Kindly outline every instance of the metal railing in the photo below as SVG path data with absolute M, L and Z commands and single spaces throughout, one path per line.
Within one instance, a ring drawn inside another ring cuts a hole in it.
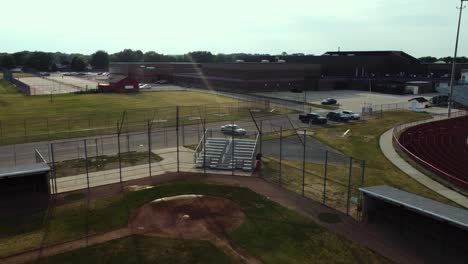
M 468 116 L 468 111 L 461 111 L 454 113 L 451 117 L 447 117 L 445 114 L 436 116 L 432 119 L 425 120 L 408 123 L 397 126 L 393 128 L 392 135 L 393 141 L 405 154 L 425 167 L 430 170 L 447 178 L 447 179 L 463 185 L 468 185 L 468 181 L 464 180 L 452 175 L 441 169 L 437 167 L 437 165 L 431 163 L 423 159 L 404 146 L 404 145 L 400 140 L 400 135 L 409 128 L 421 125 L 427 123 L 431 123 L 449 119 L 459 118 L 464 116 Z

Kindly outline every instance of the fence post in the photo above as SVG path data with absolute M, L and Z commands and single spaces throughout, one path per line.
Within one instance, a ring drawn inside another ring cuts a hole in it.
M 130 134 L 128 134 L 128 130 L 126 135 L 127 143 L 127 153 L 130 153 Z
M 151 133 L 151 129 L 150 120 L 147 121 L 148 137 L 148 156 L 149 172 L 149 176 L 152 177 L 151 162 L 152 164 L 152 150 Z
M 85 160 L 86 177 L 87 179 L 87 186 L 88 192 L 90 187 L 89 184 L 89 166 L 88 162 L 87 147 L 87 141 L 88 140 L 84 139 L 84 144 Z
M 14 165 L 16 168 L 17 162 L 17 157 L 16 148 L 16 144 L 13 145 L 14 151 Z
M 179 155 L 179 106 L 176 106 L 176 141 L 177 147 L 176 146 L 177 155 L 177 173 L 181 172 L 180 171 L 180 167 L 179 169 L 180 164 Z
M 2 122 L 0 119 L 0 142 L 3 142 L 3 131 L 2 126 Z
M 231 150 L 231 161 L 232 171 L 232 175 L 234 175 L 234 170 L 235 170 L 237 165 L 235 159 L 235 148 L 234 131 L 234 126 L 232 126 L 231 139 L 231 143 L 232 147 Z M 234 124 L 234 122 L 233 120 L 231 124 Z
M 260 141 L 259 152 L 262 153 L 262 143 L 263 135 L 262 137 L 263 133 L 262 122 L 264 120 L 260 120 Z
M 203 162 L 204 174 L 206 177 L 206 132 L 205 128 L 206 124 L 205 125 L 206 119 L 203 119 L 203 153 L 204 151 L 203 156 Z
M 349 166 L 348 182 L 347 199 L 347 205 L 346 214 L 349 215 L 350 207 L 351 189 L 351 181 L 352 167 L 352 163 L 353 159 L 354 158 L 350 157 Z
M 118 153 L 119 169 L 119 180 L 122 185 L 122 174 L 121 157 L 121 151 L 120 140 L 120 136 L 121 130 L 120 132 L 119 122 L 117 122 L 117 131 L 118 147 Z
M 25 139 L 27 142 L 27 132 L 26 123 L 26 119 L 24 119 L 24 133 Z
M 182 131 L 182 145 L 185 146 L 185 128 L 184 121 L 182 121 L 182 127 L 181 125 Z
M 359 201 L 358 209 L 359 207 L 358 213 L 358 217 L 361 222 L 362 220 L 362 211 L 363 197 L 362 192 L 359 192 Z M 364 183 L 365 165 L 366 164 L 365 160 L 362 160 L 361 165 L 361 181 L 360 186 L 363 187 L 364 187 Z
M 201 138 L 200 137 L 200 119 L 198 123 L 197 121 L 197 130 L 198 140 L 196 141 L 200 142 Z
M 54 147 L 54 143 L 51 143 L 50 147 L 51 149 L 52 168 L 52 181 L 54 185 L 54 194 L 58 193 L 57 192 L 56 172 L 55 161 Z
M 328 156 L 328 150 L 326 150 L 325 155 L 324 173 L 324 177 L 323 192 L 323 199 L 322 203 L 325 204 L 326 204 L 326 188 L 327 178 Z
M 46 120 L 47 130 L 48 140 L 50 140 L 50 132 L 49 123 L 49 119 L 47 116 Z
M 99 139 L 95 138 L 95 143 L 96 157 L 96 161 L 98 161 L 99 152 L 98 151 L 98 140 Z
M 68 135 L 70 138 L 71 132 L 70 119 L 68 119 L 67 123 L 68 121 Z
M 305 193 L 305 169 L 306 151 L 306 130 L 304 130 L 304 134 L 303 151 L 303 164 L 302 181 L 302 194 L 304 197 Z
M 279 154 L 279 184 L 281 187 L 282 183 L 282 126 L 280 126 L 280 137 Z

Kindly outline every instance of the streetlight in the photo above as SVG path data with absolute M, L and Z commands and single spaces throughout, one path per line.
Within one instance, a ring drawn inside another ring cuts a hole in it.
M 461 21 L 462 13 L 463 9 L 467 6 L 463 6 L 463 2 L 464 2 L 468 1 L 468 0 L 460 0 L 459 16 L 459 18 L 457 32 L 455 47 L 455 53 L 453 58 L 452 69 L 450 85 L 449 97 L 448 108 L 448 117 L 451 117 L 451 114 L 453 102 L 453 95 L 455 72 L 456 65 L 456 61 L 458 46 L 459 34 Z

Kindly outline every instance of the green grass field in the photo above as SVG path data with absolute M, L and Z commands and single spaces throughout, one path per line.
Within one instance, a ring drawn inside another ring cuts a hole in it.
M 304 188 L 304 195 L 309 198 L 321 202 L 325 199 L 325 204 L 330 207 L 345 213 L 347 208 L 347 200 L 349 165 L 346 163 L 334 163 L 330 162 L 327 167 L 327 179 L 325 184 L 324 181 L 324 164 L 310 162 L 306 162 L 304 178 L 305 187 Z M 302 161 L 295 161 L 282 159 L 281 185 L 290 190 L 297 193 L 302 193 L 302 177 L 303 173 L 302 166 Z M 279 169 L 279 159 L 271 157 L 264 157 L 262 175 L 271 181 L 279 184 Z M 351 192 L 351 197 L 359 197 L 358 189 L 361 185 L 361 175 L 362 171 L 359 163 L 353 163 L 351 174 L 351 187 L 349 188 Z M 356 204 L 350 204 L 350 215 L 356 216 Z M 325 196 L 324 198 L 324 184 L 325 185 Z
M 387 260 L 356 244 L 333 234 L 309 219 L 245 188 L 206 184 L 180 182 L 182 183 L 156 186 L 152 189 L 128 193 L 104 199 L 92 200 L 87 208 L 85 200 L 54 208 L 48 227 L 42 224 L 42 214 L 20 218 L 0 220 L 0 257 L 37 247 L 42 241 L 47 244 L 79 238 L 87 234 L 102 233 L 126 226 L 129 212 L 157 198 L 183 194 L 204 194 L 225 197 L 239 204 L 246 215 L 246 219 L 244 223 L 228 235 L 235 242 L 265 263 L 387 263 Z M 123 263 L 132 262 L 135 256 L 134 247 L 125 247 L 119 246 L 126 243 L 126 239 L 68 253 L 50 258 L 48 263 L 71 263 L 81 256 L 88 264 L 103 261 L 103 255 L 96 252 L 104 252 L 105 259 L 113 260 L 118 259 Z M 138 251 L 142 259 L 147 260 L 164 253 L 165 258 L 177 259 L 177 255 L 183 254 L 207 260 L 207 263 L 224 263 L 212 258 L 218 253 L 206 249 L 207 245 L 195 243 L 182 249 L 173 245 L 163 245 L 168 241 L 148 239 L 147 244 L 159 243 L 159 247 Z M 169 255 L 163 252 L 171 252 Z
M 176 122 L 176 106 L 180 106 L 179 113 L 179 124 L 197 124 L 201 118 L 209 122 L 250 118 L 248 108 L 261 108 L 265 106 L 207 93 L 187 91 L 144 92 L 135 94 L 68 94 L 49 96 L 26 96 L 18 92 L 4 80 L 0 80 L 0 144 L 10 144 L 28 142 L 116 133 L 117 123 L 122 120 L 123 112 L 127 110 L 123 125 L 125 131 L 146 131 L 147 120 L 156 120 L 153 127 L 174 126 Z M 283 109 L 277 109 L 277 111 L 288 112 Z
M 215 247 L 210 243 L 206 241 L 180 240 L 165 238 L 140 236 L 136 235 L 81 249 L 34 262 L 34 264 L 56 264 L 107 263 L 111 264 L 118 263 L 138 264 L 153 263 L 175 263 L 179 264 L 206 263 L 222 263 L 224 264 L 237 263 Z
M 431 118 L 428 114 L 404 111 L 400 112 L 385 112 L 383 118 L 344 124 L 332 127 L 311 129 L 314 133 L 314 137 L 326 144 L 350 156 L 357 157 L 366 161 L 365 176 L 365 186 L 382 185 L 389 185 L 433 199 L 453 205 L 457 205 L 456 204 L 441 196 L 411 178 L 397 168 L 389 161 L 386 158 L 380 150 L 379 141 L 380 136 L 386 131 L 400 124 Z M 350 135 L 344 138 L 339 136 L 344 133 L 347 129 L 350 129 Z

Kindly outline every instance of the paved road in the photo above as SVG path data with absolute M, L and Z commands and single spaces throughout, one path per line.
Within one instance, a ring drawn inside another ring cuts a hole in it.
M 315 139 L 307 136 L 306 141 L 306 153 L 305 158 L 307 162 L 324 163 L 325 161 L 326 150 L 330 152 L 329 157 L 334 162 L 342 162 L 345 164 L 350 160 L 346 156 Z M 299 137 L 295 136 L 291 136 L 282 139 L 282 146 L 281 155 L 283 159 L 298 161 L 302 161 L 304 157 L 304 146 L 302 142 Z M 280 157 L 280 150 L 279 152 L 280 141 L 278 138 L 273 140 L 267 140 L 262 142 L 262 151 L 263 155 L 278 158 Z
M 118 139 L 116 135 L 108 135 L 89 137 L 84 137 L 64 140 L 46 141 L 4 146 L 0 146 L 0 167 L 11 167 L 17 165 L 35 163 L 35 154 L 34 149 L 38 149 L 45 159 L 49 162 L 53 160 L 58 161 L 68 160 L 80 158 L 85 158 L 85 150 L 89 158 L 98 155 L 116 155 L 118 152 Z M 275 115 L 270 115 L 263 117 L 256 117 L 256 121 L 264 132 L 271 132 L 279 130 L 280 125 L 284 130 L 302 126 L 303 124 L 299 122 L 297 113 L 288 115 L 289 119 L 283 116 Z M 153 128 L 151 134 L 151 149 L 157 149 L 177 147 L 177 132 L 174 126 L 165 128 Z M 133 132 L 121 135 L 120 140 L 120 146 L 121 152 L 136 151 L 146 151 L 148 148 L 148 135 L 146 131 L 140 132 Z M 203 134 L 203 127 L 201 124 L 181 126 L 179 130 L 179 146 L 188 145 L 194 145 L 198 144 Z M 257 130 L 254 122 L 250 119 L 246 119 L 235 123 L 248 130 L 248 136 L 254 136 Z M 217 122 L 206 124 L 206 128 L 215 131 L 214 136 L 225 136 L 218 132 L 220 126 L 229 122 Z M 85 147 L 85 138 L 86 140 L 86 150 Z

